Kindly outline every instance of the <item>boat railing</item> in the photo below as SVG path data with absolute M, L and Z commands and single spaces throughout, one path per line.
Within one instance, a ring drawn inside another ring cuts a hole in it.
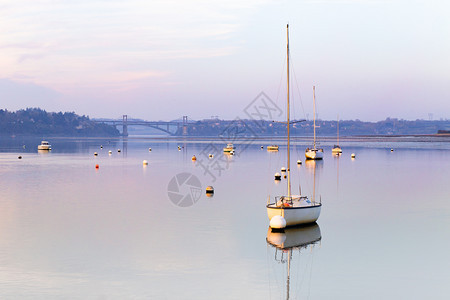
M 278 203 L 282 203 L 293 204 L 293 200 L 299 200 L 297 201 L 308 199 L 308 197 L 306 196 L 295 196 L 291 197 L 283 196 L 275 196 L 274 198 L 274 202 L 271 202 L 270 196 L 269 194 L 267 201 L 267 205 L 277 205 Z M 316 200 L 311 200 L 312 205 L 316 205 L 320 204 L 321 206 L 321 195 L 319 198 L 319 202 L 315 201 Z
M 312 204 L 316 205 L 317 204 L 321 204 L 319 205 L 323 204 L 321 202 L 321 194 L 319 197 L 319 202 L 318 202 L 314 200 L 311 201 Z

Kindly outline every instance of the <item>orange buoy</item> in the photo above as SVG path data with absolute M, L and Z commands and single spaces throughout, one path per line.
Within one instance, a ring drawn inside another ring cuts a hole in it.
M 195 155 L 192 156 L 192 161 L 196 161 L 197 159 Z
M 97 163 L 95 166 L 96 169 L 99 169 L 99 165 Z

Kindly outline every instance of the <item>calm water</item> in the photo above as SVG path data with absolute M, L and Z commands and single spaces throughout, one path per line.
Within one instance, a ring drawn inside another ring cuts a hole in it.
M 297 159 L 304 160 L 305 141 L 298 141 L 292 152 L 293 190 L 298 191 L 299 181 L 303 194 L 312 194 L 315 186 L 317 198 L 322 198 L 323 208 L 316 227 L 291 231 L 276 237 L 270 236 L 265 206 L 267 198 L 284 192 L 286 181 L 274 184 L 273 175 L 285 164 L 285 146 L 277 153 L 269 153 L 259 147 L 272 141 L 254 141 L 251 145 L 235 143 L 237 155 L 229 157 L 221 153 L 225 142 L 138 139 L 118 140 L 96 139 L 49 139 L 54 149 L 49 153 L 37 153 L 38 139 L 2 139 L 0 145 L 0 299 L 286 299 L 287 258 L 290 254 L 290 299 L 448 299 L 450 292 L 450 147 L 448 142 L 399 140 L 342 142 L 344 154 L 338 158 L 332 156 L 329 145 L 325 143 L 325 158 L 323 162 L 296 164 Z M 298 247 L 290 250 L 278 250 L 266 241 L 275 238 Z M 206 197 L 204 190 L 209 184 L 215 187 L 214 197 Z M 206 155 L 217 151 L 211 160 Z M 356 153 L 356 159 L 350 159 L 350 153 Z M 149 166 L 143 166 L 142 160 L 148 160 Z M 198 162 L 190 161 L 195 153 Z M 190 181 L 182 183 L 186 176 Z

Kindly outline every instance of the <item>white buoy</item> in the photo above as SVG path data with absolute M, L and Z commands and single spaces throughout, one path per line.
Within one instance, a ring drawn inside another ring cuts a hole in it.
M 143 160 L 143 164 L 144 166 L 148 165 L 148 161 L 147 160 Z
M 112 153 L 112 151 L 110 149 L 108 153 L 109 153 L 110 156 Z
M 119 152 L 121 152 L 121 149 L 116 150 Z
M 392 147 L 390 151 L 393 152 L 394 150 Z
M 353 152 L 351 155 L 351 158 L 355 158 L 356 156 L 355 152 L 354 154 Z
M 101 144 L 100 148 L 103 149 L 103 146 Z
M 153 151 L 151 150 L 153 149 L 149 148 L 149 152 Z
M 230 155 L 234 155 L 234 150 L 231 150 L 230 153 Z
M 99 154 L 96 152 L 94 152 L 94 156 L 97 156 Z
M 286 222 L 285 218 L 280 215 L 279 215 L 272 217 L 272 219 L 270 220 L 270 224 L 269 224 L 272 229 L 282 229 L 286 227 Z
M 302 164 L 302 161 L 301 160 L 297 160 L 297 164 L 300 165 Z
M 279 173 L 275 173 L 274 178 L 275 176 L 275 180 L 281 180 L 281 174 Z
M 261 149 L 265 148 L 263 147 L 265 146 L 261 146 Z
M 281 170 L 281 172 L 286 172 L 286 168 L 284 167 L 282 167 Z

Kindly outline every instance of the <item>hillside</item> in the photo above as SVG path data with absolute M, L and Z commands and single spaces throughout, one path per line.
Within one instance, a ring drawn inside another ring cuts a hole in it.
M 415 120 L 415 121 L 387 118 L 386 120 L 375 122 L 366 122 L 358 120 L 344 120 L 339 122 L 339 131 L 341 136 L 372 135 L 424 135 L 442 133 L 450 130 L 450 120 L 433 121 L 425 120 Z M 204 120 L 191 123 L 188 127 L 188 135 L 197 136 L 229 135 L 246 136 L 282 136 L 286 135 L 286 124 L 280 122 L 245 120 L 240 119 L 236 120 Z M 316 133 L 321 136 L 337 136 L 337 121 L 316 120 Z M 310 120 L 291 124 L 291 134 L 295 136 L 313 136 L 313 121 Z
M 0 110 L 0 135 L 6 136 L 17 135 L 35 135 L 58 136 L 119 136 L 119 131 L 114 127 L 109 125 L 97 123 L 92 121 L 86 116 L 81 116 L 77 115 L 73 112 L 58 113 L 50 112 L 37 108 L 29 108 L 13 112 L 5 110 Z

